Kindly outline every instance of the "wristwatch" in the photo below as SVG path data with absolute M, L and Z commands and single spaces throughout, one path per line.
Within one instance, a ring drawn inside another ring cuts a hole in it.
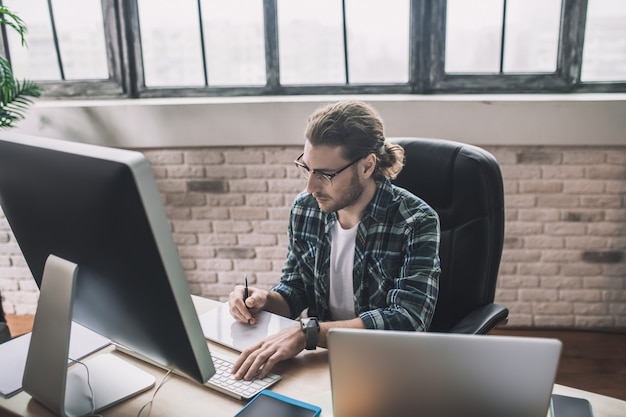
M 301 318 L 301 330 L 305 333 L 306 337 L 306 350 L 315 350 L 317 345 L 319 331 L 320 331 L 319 321 L 318 321 L 317 317 L 310 317 L 306 318 Z

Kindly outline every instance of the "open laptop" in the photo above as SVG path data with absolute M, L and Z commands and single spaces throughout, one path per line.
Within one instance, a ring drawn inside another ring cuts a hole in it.
M 328 342 L 334 417 L 546 417 L 562 346 L 561 342 L 556 339 L 371 330 L 331 329 Z

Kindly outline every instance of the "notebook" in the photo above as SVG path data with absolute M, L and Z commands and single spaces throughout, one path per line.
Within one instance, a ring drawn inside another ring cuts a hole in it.
M 240 352 L 247 348 L 259 342 L 268 336 L 276 333 L 288 327 L 298 325 L 297 321 L 275 314 L 263 311 L 256 317 L 257 323 L 253 325 L 237 322 L 230 313 L 228 303 L 226 302 L 200 315 L 199 319 L 205 338 L 236 350 Z
M 561 350 L 562 343 L 555 339 L 390 331 L 376 330 L 331 329 L 328 340 L 333 410 L 334 417 L 461 417 L 546 417 Z

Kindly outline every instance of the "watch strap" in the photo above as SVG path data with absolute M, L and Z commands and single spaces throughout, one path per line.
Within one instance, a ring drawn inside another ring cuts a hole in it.
M 311 317 L 302 320 L 301 324 L 302 330 L 305 334 L 306 339 L 306 343 L 305 350 L 315 350 L 317 346 L 319 330 L 319 323 L 316 317 Z

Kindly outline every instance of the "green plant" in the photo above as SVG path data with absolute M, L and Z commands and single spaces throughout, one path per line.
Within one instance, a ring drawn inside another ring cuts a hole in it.
M 41 96 L 42 89 L 37 83 L 26 80 L 20 81 L 15 78 L 10 62 L 4 57 L 0 55 L 0 128 L 9 128 L 14 127 L 16 122 L 24 118 L 24 113 L 33 103 L 32 98 L 36 98 Z M 26 25 L 17 15 L 4 6 L 0 4 L 0 24 L 13 29 L 19 34 L 22 46 L 26 46 L 25 35 L 27 31 Z

